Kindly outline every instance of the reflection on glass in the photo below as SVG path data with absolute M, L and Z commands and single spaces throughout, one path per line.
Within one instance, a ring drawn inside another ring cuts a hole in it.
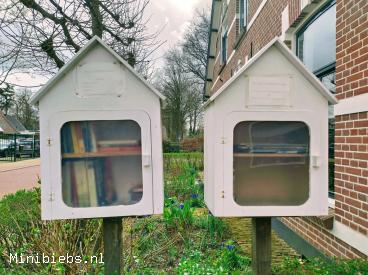
M 234 183 L 233 194 L 235 202 L 242 206 L 256 206 L 301 205 L 308 199 L 309 193 L 309 130 L 306 124 L 301 122 L 250 121 L 239 123 L 234 130 L 234 147 L 233 151 L 234 157 L 233 161 L 234 169 Z
M 321 81 L 323 84 L 331 93 L 336 94 L 336 72 L 334 71 L 330 73 L 322 76 L 321 79 Z
M 143 195 L 142 174 L 141 131 L 140 127 L 135 121 L 127 120 L 121 121 L 91 121 L 71 122 L 65 123 L 61 130 L 62 174 L 62 194 L 64 203 L 71 207 L 92 207 L 136 204 L 141 200 Z
M 336 5 L 333 5 L 322 13 L 317 15 L 305 30 L 297 37 L 298 49 L 298 56 L 309 69 L 314 72 L 336 61 Z

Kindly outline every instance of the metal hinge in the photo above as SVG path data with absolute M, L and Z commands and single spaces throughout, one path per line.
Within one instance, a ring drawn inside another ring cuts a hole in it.
M 221 198 L 225 198 L 225 192 L 223 190 L 221 193 Z
M 50 202 L 54 201 L 54 196 L 55 194 L 54 193 L 50 193 L 49 196 L 49 201 L 52 201 Z
M 47 141 L 47 146 L 49 146 L 50 148 L 51 144 L 51 138 L 48 138 Z

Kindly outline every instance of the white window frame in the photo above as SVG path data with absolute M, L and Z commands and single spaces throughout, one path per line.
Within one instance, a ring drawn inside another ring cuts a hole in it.
M 129 110 L 125 111 L 105 111 L 87 110 L 85 111 L 68 111 L 55 113 L 48 121 L 47 130 L 52 144 L 49 148 L 49 152 L 51 157 L 50 163 L 43 164 L 44 168 L 48 166 L 47 171 L 43 170 L 43 177 L 46 179 L 47 183 L 41 186 L 42 198 L 42 218 L 48 220 L 105 217 L 117 216 L 146 215 L 153 214 L 153 183 L 151 134 L 151 127 L 150 118 L 148 114 L 142 111 Z M 60 132 L 63 125 L 68 122 L 75 121 L 100 121 L 103 120 L 132 120 L 138 123 L 141 129 L 142 159 L 143 198 L 137 204 L 99 207 L 75 208 L 67 206 L 62 199 L 62 178 L 61 163 L 62 159 L 61 152 L 61 141 Z
M 239 25 L 242 30 L 244 27 L 245 31 L 247 27 L 248 11 L 248 0 L 239 0 L 239 19 L 240 23 Z M 242 14 L 243 16 L 243 23 L 242 20 Z M 243 4 L 243 8 L 242 10 L 242 6 Z
M 263 112 L 255 112 L 251 111 L 247 112 L 234 112 L 227 114 L 223 121 L 223 135 L 226 142 L 223 147 L 223 153 L 224 159 L 223 163 L 224 179 L 222 188 L 225 194 L 221 216 L 270 216 L 270 212 L 274 216 L 313 216 L 328 212 L 328 191 L 325 185 L 321 184 L 325 179 L 327 181 L 328 175 L 327 170 L 320 166 L 314 167 L 313 162 L 322 163 L 325 157 L 320 150 L 322 147 L 320 136 L 320 122 L 318 116 L 308 111 L 291 111 L 285 112 L 281 111 Z M 303 122 L 308 125 L 310 134 L 310 173 L 309 198 L 303 205 L 289 206 L 242 206 L 236 203 L 233 196 L 233 142 L 234 128 L 238 123 L 245 121 L 298 121 Z

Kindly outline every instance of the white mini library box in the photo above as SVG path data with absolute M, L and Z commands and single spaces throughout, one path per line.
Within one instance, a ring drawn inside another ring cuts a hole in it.
M 142 78 L 116 53 L 97 37 L 94 37 L 32 98 L 32 104 L 39 104 L 41 149 L 41 190 L 42 218 L 46 220 L 104 217 L 137 216 L 163 213 L 163 174 L 161 112 L 161 100 L 165 98 L 146 81 Z
M 219 90 L 206 102 L 204 123 L 205 141 L 205 202 L 214 216 L 303 216 L 326 215 L 328 211 L 328 128 L 329 104 L 337 104 L 336 99 L 281 41 L 274 39 L 251 59 Z

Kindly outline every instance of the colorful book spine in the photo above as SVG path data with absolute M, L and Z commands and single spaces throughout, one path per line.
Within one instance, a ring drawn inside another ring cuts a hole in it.
M 72 180 L 71 173 L 71 169 L 72 163 L 67 161 L 62 163 L 62 194 L 64 203 L 68 206 L 73 206 L 73 201 L 72 190 L 74 182 Z
M 71 189 L 72 203 L 73 207 L 78 207 L 78 192 L 76 179 L 75 170 L 75 162 L 71 162 L 70 167 L 70 174 L 72 186 Z
M 132 146 L 128 147 L 101 147 L 99 150 L 99 152 L 108 153 L 135 153 L 139 154 L 141 151 L 141 147 L 139 146 Z
M 91 152 L 97 152 L 97 141 L 96 137 L 95 128 L 93 122 L 90 122 L 89 126 L 90 136 L 90 146 Z
M 105 182 L 104 177 L 104 160 L 102 159 L 98 159 L 94 161 L 95 181 L 97 193 L 98 206 L 104 206 L 106 205 L 105 190 L 104 186 Z
M 79 145 L 77 133 L 77 128 L 76 130 L 77 126 L 76 123 L 71 123 L 71 132 L 73 148 L 73 152 L 78 153 L 82 152 L 81 151 L 79 147 Z
M 86 165 L 86 161 L 76 161 L 74 164 L 75 172 L 76 184 L 78 192 L 77 191 L 78 197 L 78 206 L 81 207 L 89 207 L 90 205 L 90 199 L 88 182 Z
M 69 125 L 65 125 L 61 130 L 61 145 L 62 153 L 68 153 L 69 151 L 68 152 L 67 139 L 67 126 Z
M 89 198 L 90 206 L 93 207 L 97 207 L 98 205 L 97 188 L 96 183 L 95 172 L 94 161 L 86 161 L 87 177 L 89 193 Z
M 73 145 L 72 141 L 70 124 L 69 123 L 64 125 L 61 131 L 61 139 L 62 149 L 62 153 L 73 153 Z
M 79 152 L 82 153 L 86 152 L 83 136 L 82 128 L 82 124 L 80 123 L 76 123 L 76 127 L 74 128 L 76 128 L 77 140 L 79 148 Z
M 85 152 L 91 152 L 90 138 L 89 123 L 90 122 L 83 122 L 82 124 L 81 122 L 82 139 L 84 144 Z

